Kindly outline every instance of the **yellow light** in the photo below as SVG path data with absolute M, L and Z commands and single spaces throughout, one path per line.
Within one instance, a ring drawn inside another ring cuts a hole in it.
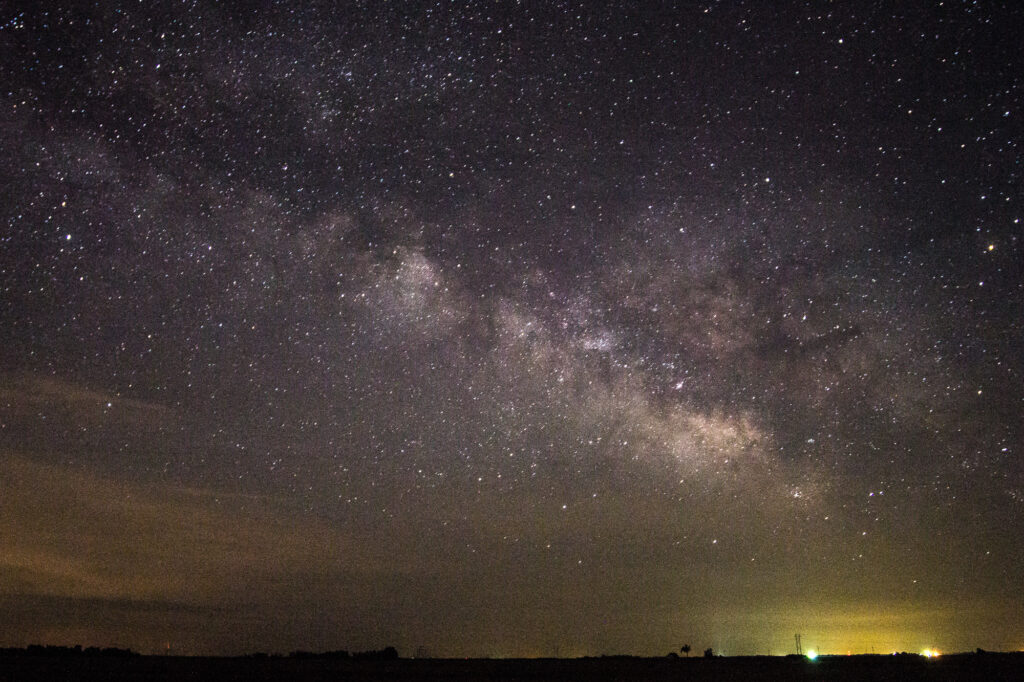
M 925 649 L 922 653 L 923 656 L 927 658 L 935 658 L 939 657 L 940 653 L 938 650 L 932 649 Z
M 814 649 L 808 651 L 806 655 L 807 659 L 812 661 L 816 659 L 818 654 Z

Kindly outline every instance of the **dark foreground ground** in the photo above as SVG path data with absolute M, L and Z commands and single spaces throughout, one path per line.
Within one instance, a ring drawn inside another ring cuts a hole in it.
M 1024 654 L 946 655 L 934 661 L 918 657 L 866 656 L 821 658 L 813 662 L 801 659 L 776 657 L 663 659 L 621 658 L 502 660 L 441 660 L 353 661 L 324 660 L 157 657 L 108 658 L 94 657 L 0 656 L 0 682 L 16 682 L 77 680 L 183 682 L 196 680 L 254 682 L 274 680 L 303 681 L 388 680 L 402 681 L 435 680 L 459 681 L 478 680 L 564 681 L 577 680 L 665 681 L 744 680 L 980 680 L 1024 680 Z

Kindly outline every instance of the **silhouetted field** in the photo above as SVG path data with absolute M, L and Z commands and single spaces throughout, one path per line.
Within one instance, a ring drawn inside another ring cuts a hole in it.
M 0 656 L 0 682 L 51 681 L 151 681 L 156 682 L 221 681 L 258 682 L 274 680 L 303 681 L 445 680 L 570 681 L 579 680 L 664 681 L 745 680 L 977 680 L 1024 680 L 1024 654 L 951 654 L 932 661 L 916 656 L 876 656 L 824 657 L 812 662 L 797 658 L 769 657 L 664 659 L 617 657 L 576 659 L 432 660 L 428 659 L 381 661 L 279 658 L 207 658 L 127 656 L 59 656 L 8 654 Z

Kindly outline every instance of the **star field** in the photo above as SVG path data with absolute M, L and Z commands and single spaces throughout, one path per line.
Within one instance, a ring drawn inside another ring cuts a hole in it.
M 1021 464 L 1024 352 L 1021 11 L 1011 2 L 913 2 L 894 7 L 809 3 L 251 3 L 236 7 L 199 0 L 162 5 L 108 3 L 0 13 L 0 174 L 0 646 L 79 643 L 192 653 L 425 647 L 434 656 L 662 654 L 688 642 L 728 654 L 789 653 L 794 631 L 819 652 L 1024 648 L 1024 468 Z

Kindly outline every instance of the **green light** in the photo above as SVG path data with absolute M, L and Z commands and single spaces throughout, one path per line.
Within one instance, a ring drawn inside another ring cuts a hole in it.
M 818 654 L 815 650 L 808 650 L 806 656 L 808 660 L 813 661 L 817 658 Z

